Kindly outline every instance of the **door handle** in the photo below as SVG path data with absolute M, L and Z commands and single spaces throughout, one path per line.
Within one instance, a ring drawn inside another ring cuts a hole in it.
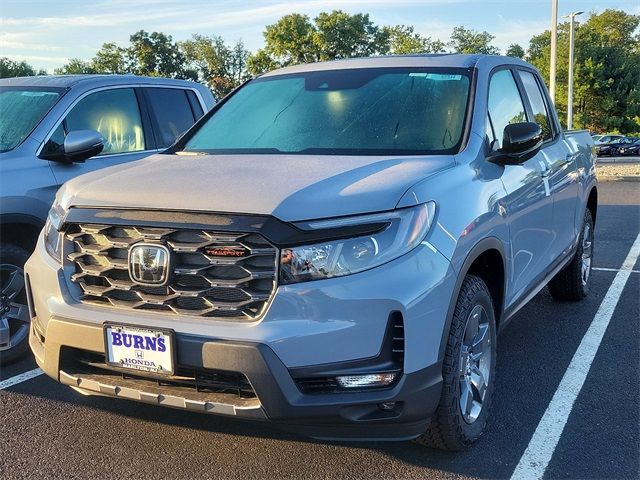
M 564 161 L 558 166 L 562 167 L 573 161 L 575 154 L 571 153 L 566 154 Z
M 540 172 L 542 178 L 545 178 L 549 176 L 550 171 L 549 167 L 545 161 L 539 160 Z

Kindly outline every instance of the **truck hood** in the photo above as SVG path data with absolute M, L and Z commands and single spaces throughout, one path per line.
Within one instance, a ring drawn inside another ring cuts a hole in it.
M 389 210 L 394 208 L 402 196 L 412 185 L 428 176 L 454 165 L 454 156 L 403 157 L 281 155 L 155 155 L 139 161 L 95 171 L 67 182 L 59 194 L 59 200 L 63 207 L 133 208 L 240 213 L 272 215 L 284 221 L 296 221 Z

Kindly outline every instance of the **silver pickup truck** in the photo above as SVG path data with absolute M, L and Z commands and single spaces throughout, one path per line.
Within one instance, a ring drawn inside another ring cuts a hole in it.
M 587 132 L 563 132 L 538 72 L 530 65 L 514 58 L 474 55 L 427 55 L 357 59 L 289 67 L 255 78 L 224 99 L 164 154 L 76 178 L 62 187 L 26 269 L 31 325 L 30 345 L 41 368 L 53 378 L 82 392 L 202 412 L 270 422 L 317 438 L 417 440 L 428 445 L 457 451 L 470 445 L 486 430 L 492 396 L 510 394 L 494 390 L 497 333 L 525 303 L 547 285 L 555 300 L 580 301 L 589 291 L 597 201 L 593 143 Z

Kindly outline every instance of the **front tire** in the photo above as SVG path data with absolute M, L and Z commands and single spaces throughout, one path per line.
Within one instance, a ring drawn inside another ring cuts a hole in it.
M 492 398 L 495 374 L 496 354 L 496 326 L 494 308 L 490 293 L 484 281 L 477 276 L 469 275 L 464 279 L 457 301 L 448 338 L 443 365 L 443 387 L 440 402 L 427 430 L 416 442 L 431 447 L 453 451 L 459 451 L 467 448 L 477 441 L 485 431 Z
M 571 262 L 565 267 L 549 282 L 548 287 L 550 293 L 555 300 L 560 301 L 579 301 L 586 297 L 589 292 L 590 287 L 591 273 L 594 247 L 594 225 L 590 210 L 586 209 L 584 216 L 583 224 L 580 236 L 578 240 L 578 247 Z
M 24 278 L 24 266 L 30 254 L 21 247 L 6 243 L 0 245 L 0 327 L 2 335 L 0 347 L 0 366 L 18 360 L 27 354 L 29 350 L 28 339 L 29 334 L 30 318 L 27 305 Z

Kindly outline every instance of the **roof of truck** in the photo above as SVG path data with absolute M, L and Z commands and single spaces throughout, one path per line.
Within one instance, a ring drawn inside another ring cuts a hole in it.
M 207 88 L 199 83 L 183 80 L 131 75 L 99 74 L 86 74 L 84 75 L 45 75 L 22 77 L 8 78 L 0 80 L 0 86 L 52 87 L 57 88 L 68 88 L 79 85 L 93 88 L 98 87 L 122 84 L 152 84 L 195 87 L 200 88 Z
M 318 71 L 365 68 L 403 67 L 464 68 L 470 68 L 483 66 L 491 68 L 502 65 L 518 65 L 532 67 L 526 62 L 514 57 L 474 54 L 413 54 L 409 55 L 402 55 L 356 58 L 296 65 L 282 68 L 268 73 L 263 76 L 281 75 L 283 74 Z

